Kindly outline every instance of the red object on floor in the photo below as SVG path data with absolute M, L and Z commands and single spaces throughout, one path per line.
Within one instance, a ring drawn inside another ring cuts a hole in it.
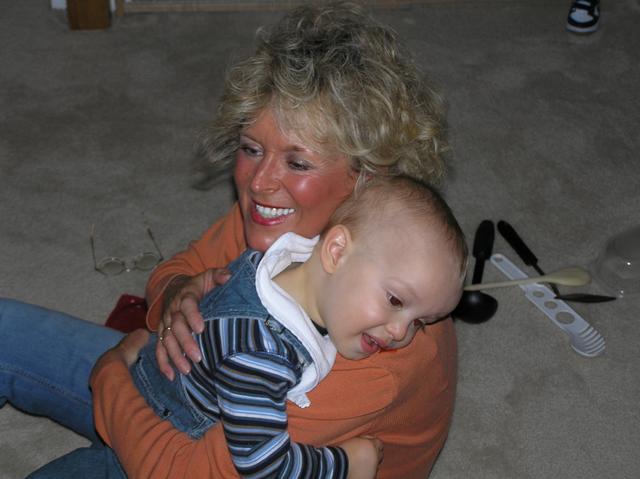
M 127 294 L 123 294 L 119 299 L 115 307 L 107 319 L 105 325 L 110 328 L 118 330 L 125 333 L 128 333 L 141 328 L 146 328 L 146 324 L 147 304 L 145 299 L 143 298 Z

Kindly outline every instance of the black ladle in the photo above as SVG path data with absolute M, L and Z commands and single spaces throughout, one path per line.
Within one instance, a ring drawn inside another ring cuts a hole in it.
M 497 310 L 498 304 L 495 298 L 487 294 L 480 291 L 464 291 L 458 305 L 451 314 L 454 318 L 470 323 L 481 323 L 486 321 L 492 317 Z M 472 284 L 481 284 L 485 261 L 491 257 L 495 235 L 493 222 L 489 220 L 483 220 L 476 230 L 472 252 L 475 262 L 472 280 Z

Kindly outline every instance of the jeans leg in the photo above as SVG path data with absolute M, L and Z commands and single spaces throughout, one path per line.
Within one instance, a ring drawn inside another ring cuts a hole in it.
M 117 331 L 61 313 L 17 301 L 0 298 L 0 406 L 7 401 L 16 408 L 25 412 L 48 417 L 94 442 L 98 440 L 93 426 L 92 400 L 88 382 L 92 368 L 100 355 L 117 344 L 124 335 Z
M 99 445 L 94 445 L 90 447 L 77 449 L 45 465 L 29 475 L 26 479 L 61 479 L 65 478 L 74 479 L 126 479 L 126 475 L 119 462 L 113 450 L 105 446 Z

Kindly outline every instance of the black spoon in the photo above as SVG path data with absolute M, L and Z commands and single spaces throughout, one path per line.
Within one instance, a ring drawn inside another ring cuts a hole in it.
M 497 228 L 500 233 L 527 266 L 531 266 L 541 275 L 545 274 L 538 264 L 537 258 L 524 242 L 512 226 L 504 220 L 500 220 L 497 225 Z M 583 293 L 579 293 L 561 294 L 556 285 L 550 284 L 551 288 L 555 294 L 555 299 L 577 302 L 588 303 L 597 303 L 615 300 L 616 298 L 612 296 L 608 296 Z
M 481 323 L 486 321 L 494 315 L 498 306 L 497 300 L 493 297 L 480 291 L 464 291 L 459 303 L 451 314 L 454 318 L 470 323 Z M 472 253 L 475 259 L 474 269 L 472 279 L 472 284 L 477 284 L 481 282 L 484 269 L 484 262 L 491 257 L 495 235 L 493 222 L 489 220 L 484 220 L 479 225 L 475 235 Z

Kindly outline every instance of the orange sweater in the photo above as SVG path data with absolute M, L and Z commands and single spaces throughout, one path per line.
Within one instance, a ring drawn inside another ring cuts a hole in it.
M 331 372 L 309 396 L 313 406 L 302 410 L 291 403 L 288 408 L 290 434 L 294 441 L 318 445 L 334 444 L 355 436 L 372 435 L 381 439 L 385 444 L 384 459 L 378 474 L 379 479 L 404 478 L 426 478 L 446 438 L 453 409 L 457 368 L 456 340 L 453 325 L 450 319 L 428 327 L 405 349 L 380 353 L 362 361 L 350 361 L 338 356 Z M 130 479 L 141 478 L 227 478 L 238 477 L 227 449 L 221 426 L 212 427 L 200 441 L 193 440 L 156 416 L 137 391 L 124 364 L 112 362 L 105 365 L 95 374 L 92 382 L 96 428 L 105 441 L 116 451 Z M 154 330 L 159 320 L 159 299 L 168 281 L 177 274 L 196 274 L 207 268 L 224 266 L 245 248 L 239 208 L 235 205 L 229 214 L 215 224 L 197 241 L 190 244 L 189 248 L 157 268 L 148 282 L 147 297 L 151 306 L 147 320 L 150 328 Z

